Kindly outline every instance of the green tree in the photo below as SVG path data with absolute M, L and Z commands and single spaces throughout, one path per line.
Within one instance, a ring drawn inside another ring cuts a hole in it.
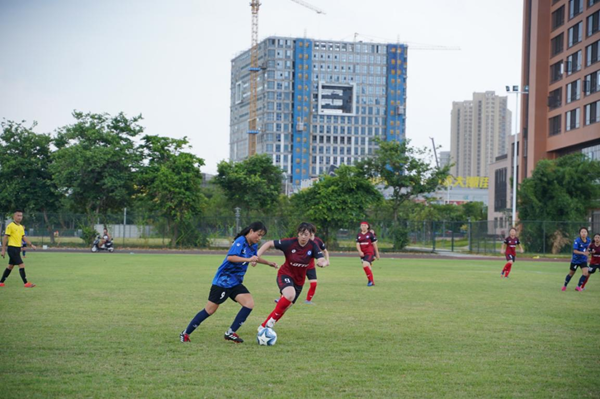
M 523 221 L 537 221 L 545 223 L 525 223 L 522 235 L 528 248 L 534 251 L 541 251 L 545 240 L 549 248 L 554 244 L 554 240 L 564 237 L 573 236 L 573 225 L 566 222 L 582 222 L 586 220 L 590 209 L 599 205 L 600 193 L 600 162 L 592 160 L 583 154 L 575 153 L 553 160 L 542 160 L 538 162 L 530 178 L 524 179 L 519 188 L 518 195 L 518 205 L 519 219 Z
M 202 246 L 206 244 L 204 239 L 194 224 L 195 217 L 201 215 L 207 199 L 202 192 L 202 175 L 200 169 L 204 164 L 204 160 L 184 150 L 190 148 L 187 138 L 177 139 L 148 135 L 143 137 L 141 146 L 147 165 L 140 170 L 138 181 L 138 199 L 150 209 L 166 219 L 167 229 L 171 236 L 171 247 L 182 245 Z
M 386 188 L 392 188 L 391 205 L 394 221 L 398 221 L 398 212 L 403 203 L 421 194 L 429 193 L 437 190 L 448 175 L 450 166 L 438 167 L 432 167 L 423 157 L 430 154 L 429 150 L 411 147 L 409 139 L 401 142 L 376 139 L 379 148 L 375 150 L 374 155 L 361 161 L 357 165 L 363 175 L 372 178 L 380 179 Z
M 52 142 L 50 135 L 38 134 L 33 131 L 36 125 L 35 123 L 29 128 L 12 121 L 3 121 L 1 125 L 2 129 L 0 136 L 0 180 L 2 184 L 2 190 L 0 190 L 0 210 L 10 212 L 20 209 L 26 212 L 41 212 L 49 230 L 48 212 L 54 212 L 58 209 L 61 197 L 54 182 L 50 171 L 51 159 L 51 151 L 50 146 Z M 50 233 L 51 241 L 54 237 Z
M 59 129 L 55 142 L 56 150 L 53 155 L 53 161 L 51 168 L 56 184 L 67 196 L 69 205 L 72 210 L 86 214 L 90 225 L 99 217 L 111 211 L 119 211 L 130 204 L 134 190 L 134 175 L 140 164 L 141 157 L 133 140 L 144 131 L 138 123 L 142 118 L 138 116 L 129 119 L 122 112 L 113 117 L 107 114 L 82 113 L 74 111 L 73 116 L 77 122 Z
M 334 247 L 335 233 L 339 228 L 355 223 L 365 217 L 368 207 L 381 201 L 383 197 L 370 181 L 364 178 L 355 167 L 342 165 L 336 171 L 336 176 L 325 176 L 311 187 L 300 191 L 292 197 L 292 203 L 304 220 L 315 223 L 319 229 L 319 236 Z
M 229 202 L 233 206 L 238 206 L 248 211 L 253 210 L 269 209 L 278 203 L 278 197 L 282 189 L 282 170 L 278 167 L 273 165 L 271 157 L 265 154 L 255 155 L 241 162 L 236 163 L 223 161 L 217 165 L 218 174 L 214 179 L 215 184 L 219 186 L 223 191 Z

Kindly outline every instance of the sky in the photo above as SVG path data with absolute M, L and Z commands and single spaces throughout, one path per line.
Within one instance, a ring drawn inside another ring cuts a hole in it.
M 146 134 L 189 139 L 194 153 L 205 160 L 202 172 L 216 173 L 216 165 L 229 156 L 230 61 L 234 56 L 251 46 L 251 19 L 250 0 L 0 0 L 0 118 L 15 121 L 37 122 L 36 133 L 54 133 L 57 128 L 73 123 L 72 111 L 116 114 L 123 111 L 129 117 L 142 114 Z M 372 42 L 408 43 L 406 136 L 414 146 L 431 148 L 431 136 L 442 151 L 450 151 L 450 114 L 453 101 L 470 100 L 474 92 L 492 91 L 505 96 L 505 85 L 519 85 L 521 75 L 522 1 L 518 0 L 343 0 L 308 0 L 327 14 L 319 14 L 290 0 L 262 0 L 259 16 L 259 41 L 271 36 L 305 37 L 314 39 L 355 41 Z M 461 50 L 430 50 L 435 46 L 457 47 Z M 512 95 L 507 104 L 514 114 L 516 99 Z

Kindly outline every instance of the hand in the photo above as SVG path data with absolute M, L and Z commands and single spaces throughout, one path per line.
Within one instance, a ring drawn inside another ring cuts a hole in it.
M 34 251 L 35 250 L 38 248 L 36 246 L 32 244 L 31 247 Z
M 379 260 L 380 258 L 379 254 L 378 256 L 377 254 L 375 260 Z
M 277 263 L 273 262 L 269 262 L 269 266 L 274 267 L 272 268 L 278 269 L 278 267 Z
M 325 258 L 321 258 L 317 260 L 317 266 L 321 267 L 323 268 L 328 266 L 329 264 L 329 260 L 328 262 Z
M 250 262 L 250 265 L 253 267 L 255 267 L 257 263 L 258 262 Z
M 255 255 L 248 259 L 248 261 L 250 264 L 254 263 L 253 267 L 254 266 L 255 266 L 259 258 Z
M 359 251 L 359 255 L 361 258 L 364 257 L 364 253 L 361 251 Z
M 1 252 L 1 254 L 0 254 L 2 258 L 5 258 L 5 251 L 4 248 Z

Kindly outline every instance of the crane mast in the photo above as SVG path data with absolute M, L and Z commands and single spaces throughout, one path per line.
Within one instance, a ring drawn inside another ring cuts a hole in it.
M 258 73 L 261 70 L 258 65 L 258 14 L 261 3 L 257 0 L 252 0 L 250 4 L 252 12 L 252 31 L 250 57 L 250 92 L 248 138 L 248 157 L 252 156 L 256 154 L 257 133 L 259 133 L 257 119 L 257 105 L 258 95 L 257 97 Z

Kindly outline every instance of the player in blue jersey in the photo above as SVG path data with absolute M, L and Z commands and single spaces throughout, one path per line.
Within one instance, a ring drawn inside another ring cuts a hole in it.
M 242 283 L 249 263 L 254 266 L 258 263 L 266 264 L 278 269 L 277 263 L 267 261 L 257 256 L 258 243 L 267 232 L 265 225 L 261 222 L 254 222 L 239 233 L 236 237 L 226 257 L 214 277 L 207 304 L 191 321 L 186 329 L 180 333 L 180 342 L 190 342 L 190 334 L 207 318 L 216 312 L 219 306 L 229 298 L 238 303 L 242 306 L 231 326 L 224 336 L 225 340 L 240 343 L 244 342 L 236 333 L 250 314 L 254 306 L 254 302 L 252 296 L 248 290 Z
M 588 235 L 588 229 L 584 227 L 581 227 L 579 233 L 579 237 L 575 239 L 573 246 L 572 257 L 570 266 L 570 270 L 567 276 L 566 276 L 562 291 L 566 291 L 567 286 L 578 267 L 582 270 L 582 276 L 576 289 L 577 291 L 581 291 L 581 284 L 584 282 L 588 275 L 588 267 L 587 263 L 588 259 L 588 248 L 591 243 L 591 241 Z

